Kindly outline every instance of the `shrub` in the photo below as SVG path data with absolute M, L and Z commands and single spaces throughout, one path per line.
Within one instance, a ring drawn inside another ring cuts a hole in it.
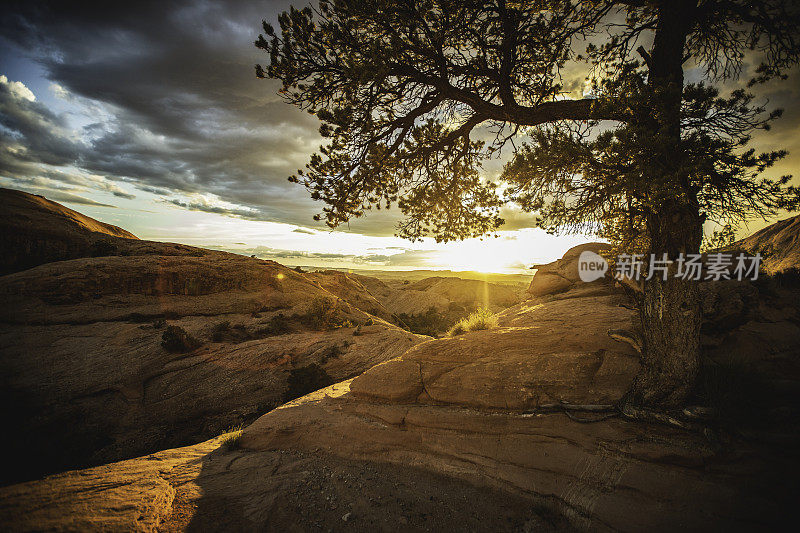
M 279 313 L 270 318 L 268 322 L 262 328 L 258 330 L 258 334 L 265 336 L 272 336 L 285 334 L 291 331 L 291 323 L 283 313 Z
M 309 309 L 306 314 L 298 317 L 304 324 L 313 329 L 321 331 L 343 327 L 349 327 L 352 325 L 339 309 L 338 302 L 323 298 L 318 298 L 313 300 Z
M 491 329 L 497 327 L 498 323 L 497 317 L 493 315 L 491 311 L 487 308 L 480 308 L 465 318 L 458 321 L 447 333 L 448 336 L 453 336 L 472 331 Z
M 464 318 L 468 315 L 468 310 L 454 302 L 444 311 L 439 311 L 434 307 L 430 307 L 426 312 L 410 314 L 402 313 L 396 315 L 396 317 L 405 328 L 412 332 L 419 334 L 437 337 L 446 332 L 460 320 Z
M 340 345 L 338 344 L 334 344 L 323 350 L 321 354 L 320 361 L 324 363 L 325 362 L 332 358 L 338 358 L 345 353 L 347 349 L 352 343 L 351 341 L 346 341 Z
M 199 347 L 202 344 L 179 326 L 173 325 L 169 325 L 162 334 L 162 340 L 161 345 L 168 351 L 182 353 L 191 351 Z
M 284 394 L 284 401 L 290 401 L 315 391 L 333 384 L 333 380 L 325 370 L 319 364 L 313 363 L 306 366 L 291 369 L 287 381 L 288 388 Z
M 225 321 L 219 323 L 214 326 L 212 333 L 212 341 L 219 342 L 224 340 L 227 338 L 227 334 L 230 330 L 230 321 Z
M 251 340 L 253 336 L 244 324 L 231 325 L 230 321 L 224 321 L 217 324 L 213 327 L 211 337 L 214 342 L 223 342 L 227 341 L 236 343 Z
M 224 436 L 221 442 L 221 446 L 230 451 L 239 448 L 241 443 L 241 438 L 243 431 L 243 427 L 241 423 L 228 429 L 224 434 Z

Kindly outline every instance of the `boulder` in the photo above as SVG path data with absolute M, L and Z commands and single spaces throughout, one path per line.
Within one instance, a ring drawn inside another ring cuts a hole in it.
M 534 266 L 536 273 L 528 289 L 529 295 L 533 297 L 543 296 L 560 293 L 583 284 L 578 274 L 578 263 L 581 252 L 590 251 L 599 254 L 611 248 L 609 244 L 594 242 L 576 246 L 568 250 L 561 259 L 547 264 Z
M 627 344 L 612 340 L 606 333 L 613 329 L 631 329 L 634 318 L 634 312 L 618 305 L 623 297 L 609 291 L 585 297 L 565 298 L 542 304 L 522 303 L 498 314 L 499 327 L 419 344 L 400 357 L 368 370 L 353 381 L 351 388 L 353 395 L 376 400 L 396 401 L 400 399 L 425 403 L 444 403 L 472 407 L 521 411 L 534 409 L 543 404 L 572 403 L 614 403 L 619 399 L 638 370 L 638 354 Z

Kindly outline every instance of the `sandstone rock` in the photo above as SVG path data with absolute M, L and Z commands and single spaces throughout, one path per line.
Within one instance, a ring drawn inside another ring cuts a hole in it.
M 344 300 L 351 305 L 365 312 L 390 322 L 393 320 L 392 315 L 376 297 L 360 282 L 368 276 L 355 276 L 351 274 L 333 270 L 311 272 L 305 275 L 306 279 Z M 380 283 L 379 279 L 375 281 Z
M 415 398 L 418 402 L 452 404 L 483 408 L 499 408 L 520 411 L 558 402 L 577 403 L 615 403 L 625 391 L 638 369 L 638 356 L 629 345 L 612 340 L 606 333 L 611 329 L 630 329 L 634 318 L 633 312 L 617 305 L 622 297 L 607 291 L 601 295 L 561 299 L 544 304 L 528 303 L 519 304 L 499 314 L 500 328 L 469 333 L 419 344 L 398 358 L 373 368 L 356 378 L 352 385 L 353 395 L 389 401 L 409 401 Z
M 14 405 L 3 420 L 18 436 L 4 443 L 5 474 L 10 479 L 117 460 L 203 440 L 239 423 L 248 421 L 285 401 L 290 376 L 316 364 L 331 382 L 353 377 L 368 368 L 405 352 L 407 348 L 424 339 L 361 311 L 314 284 L 299 273 L 272 262 L 216 252 L 203 257 L 143 255 L 77 259 L 52 263 L 0 278 L 0 293 L 6 303 L 0 311 L 0 385 L 5 405 Z M 186 353 L 164 349 L 162 339 L 166 326 L 180 328 L 203 345 Z M 355 337 L 353 325 L 372 319 L 375 325 Z M 301 394 L 326 384 L 301 381 Z M 318 316 L 324 301 L 326 316 Z
M 495 310 L 506 308 L 518 303 L 519 298 L 515 290 L 510 287 L 485 281 L 447 277 L 431 277 L 407 285 L 404 290 L 417 291 L 443 296 L 448 302 L 453 302 L 469 308 L 486 307 Z
M 226 451 L 218 438 L 189 447 L 0 489 L 0 519 L 15 530 L 63 529 L 202 530 L 287 530 L 345 526 L 340 517 L 351 512 L 347 526 L 368 530 L 392 530 L 405 519 L 409 529 L 536 530 L 657 531 L 780 527 L 791 514 L 799 492 L 791 481 L 800 464 L 796 446 L 773 448 L 757 442 L 731 442 L 722 454 L 700 434 L 613 418 L 585 425 L 544 407 L 557 403 L 612 403 L 626 389 L 638 363 L 627 345 L 610 340 L 604 330 L 630 322 L 631 312 L 614 304 L 623 297 L 602 285 L 586 285 L 548 299 L 534 299 L 501 313 L 498 329 L 427 341 L 353 379 L 307 395 L 267 413 L 243 431 L 240 450 Z M 781 349 L 794 349 L 791 339 L 785 336 Z M 755 329 L 748 334 L 774 336 L 770 331 Z
M 673 429 L 612 419 L 592 424 L 578 424 L 562 414 L 527 415 L 502 411 L 487 412 L 456 406 L 409 403 L 376 403 L 352 396 L 346 382 L 312 394 L 266 414 L 244 431 L 241 450 L 225 451 L 215 439 L 193 446 L 0 489 L 0 520 L 17 531 L 76 528 L 87 531 L 115 529 L 174 531 L 188 529 L 219 530 L 290 530 L 325 526 L 338 532 L 343 508 L 352 513 L 353 528 L 393 531 L 401 516 L 415 529 L 521 530 L 524 524 L 538 523 L 536 530 L 642 531 L 696 530 L 780 527 L 789 516 L 798 493 L 781 479 L 797 467 L 797 454 L 790 452 L 776 455 L 752 450 L 723 458 L 700 436 Z
M 118 238 L 137 239 L 134 235 L 118 227 L 95 220 L 42 197 L 15 190 L 0 188 L 0 202 L 3 206 L 3 216 L 0 220 L 0 275 L 23 270 L 43 263 L 92 255 L 104 255 L 109 242 Z
M 583 284 L 578 273 L 578 261 L 580 254 L 584 251 L 591 251 L 598 254 L 610 248 L 610 245 L 603 243 L 587 243 L 570 248 L 561 259 L 551 263 L 536 266 L 537 271 L 528 289 L 528 293 L 532 296 L 543 296 L 566 291 L 571 288 Z
M 800 215 L 782 220 L 763 229 L 731 245 L 730 250 L 744 250 L 752 254 L 759 253 L 763 256 L 762 263 L 762 270 L 768 273 L 775 273 L 800 267 Z

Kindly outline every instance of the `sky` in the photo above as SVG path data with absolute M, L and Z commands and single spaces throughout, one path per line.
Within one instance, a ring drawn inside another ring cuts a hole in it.
M 303 187 L 286 181 L 321 144 L 317 119 L 283 102 L 276 93 L 280 82 L 255 78 L 254 65 L 268 60 L 253 44 L 265 19 L 275 25 L 279 13 L 289 8 L 291 1 L 211 1 L 105 2 L 101 8 L 82 2 L 17 2 L 0 13 L 0 185 L 39 194 L 103 221 L 116 224 L 145 239 L 172 241 L 257 255 L 291 265 L 378 269 L 442 268 L 499 272 L 522 272 L 532 264 L 553 261 L 572 246 L 592 239 L 582 235 L 552 236 L 534 227 L 532 216 L 508 208 L 503 214 L 508 222 L 497 238 L 440 244 L 427 240 L 414 243 L 394 237 L 398 212 L 374 211 L 333 232 L 312 218 L 323 206 L 312 201 Z M 768 137 L 756 138 L 756 148 L 787 147 L 791 155 L 775 169 L 776 174 L 795 173 L 800 164 L 800 111 L 793 108 L 799 92 L 796 76 L 792 81 L 768 87 L 769 100 L 787 111 Z M 494 178 L 502 168 L 503 159 L 486 163 L 487 178 Z M 747 234 L 775 220 L 754 222 L 740 232 Z

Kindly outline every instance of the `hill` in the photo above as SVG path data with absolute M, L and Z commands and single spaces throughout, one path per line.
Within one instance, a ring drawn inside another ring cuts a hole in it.
M 102 246 L 101 241 L 108 236 L 127 239 L 137 239 L 136 236 L 116 226 L 100 222 L 43 197 L 9 189 L 0 188 L 0 202 L 3 206 L 4 215 L 0 220 L 0 231 L 2 247 L 0 251 L 0 275 L 22 270 L 48 262 L 102 254 Z
M 731 245 L 730 249 L 744 250 L 751 254 L 759 253 L 763 256 L 762 263 L 764 270 L 769 273 L 776 273 L 795 268 L 800 268 L 800 214 L 775 223 Z

